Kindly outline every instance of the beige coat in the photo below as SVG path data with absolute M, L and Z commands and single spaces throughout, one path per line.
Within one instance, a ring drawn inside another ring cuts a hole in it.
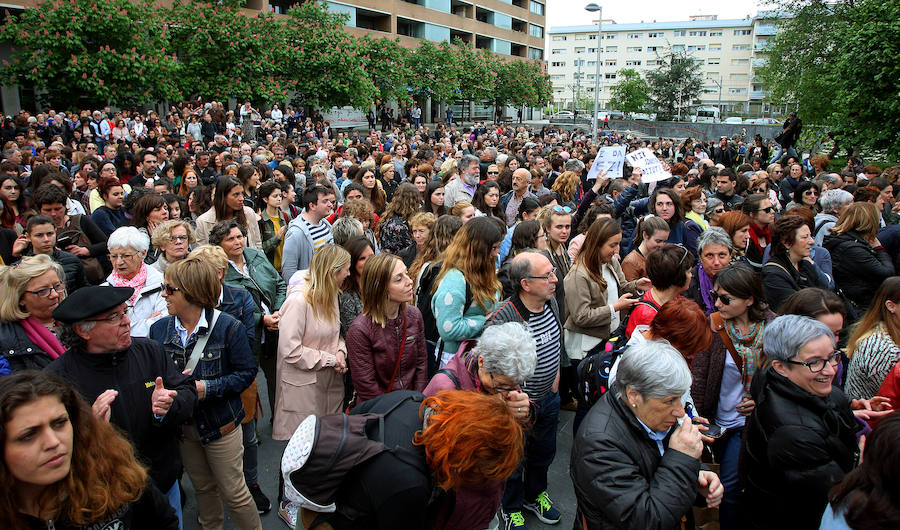
M 608 339 L 612 331 L 610 327 L 612 310 L 610 306 L 616 300 L 607 300 L 607 289 L 601 289 L 600 285 L 591 278 L 586 270 L 580 265 L 574 265 L 566 276 L 564 282 L 566 295 L 565 302 L 567 309 L 567 317 L 564 326 L 566 330 L 584 334 L 604 340 Z M 610 264 L 618 280 L 618 288 L 620 296 L 628 292 L 637 295 L 636 281 L 627 282 L 618 260 L 614 258 Z
M 343 376 L 334 369 L 337 351 L 346 352 L 344 340 L 340 337 L 336 298 L 334 304 L 336 319 L 331 323 L 314 316 L 312 309 L 304 299 L 304 288 L 293 288 L 282 306 L 279 330 L 279 340 L 276 364 L 277 376 L 276 398 L 274 411 L 273 440 L 288 440 L 302 420 L 311 414 L 322 415 L 340 412 L 344 396 Z
M 199 216 L 196 220 L 196 228 L 195 233 L 198 245 L 209 243 L 209 234 L 211 230 L 217 222 L 214 208 L 210 208 L 209 210 Z M 258 221 L 258 217 L 254 211 L 248 207 L 243 207 L 244 214 L 248 222 L 246 246 L 262 250 L 262 244 Z

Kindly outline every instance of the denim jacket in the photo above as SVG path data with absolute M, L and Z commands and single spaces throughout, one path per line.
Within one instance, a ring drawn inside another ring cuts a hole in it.
M 193 372 L 194 378 L 203 381 L 206 387 L 205 393 L 194 412 L 194 422 L 203 445 L 209 444 L 239 427 L 245 414 L 240 397 L 241 392 L 251 385 L 257 373 L 257 369 L 243 325 L 228 313 L 221 313 L 212 331 L 202 356 Z M 175 316 L 167 316 L 154 323 L 150 329 L 150 338 L 162 344 L 166 352 L 175 362 L 180 370 L 184 370 L 187 361 L 198 338 L 208 332 L 208 324 L 212 317 L 212 311 L 207 308 L 197 333 L 190 337 L 186 347 L 182 347 L 180 338 L 175 326 Z

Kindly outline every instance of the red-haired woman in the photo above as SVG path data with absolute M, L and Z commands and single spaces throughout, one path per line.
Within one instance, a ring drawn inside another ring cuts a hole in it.
M 3 457 L 0 468 L 0 528 L 15 530 L 38 528 L 72 529 L 77 528 L 117 528 L 178 530 L 179 522 L 163 494 L 149 481 L 146 469 L 136 461 L 133 446 L 108 423 L 99 419 L 73 388 L 45 372 L 25 371 L 0 379 L 0 441 Z
M 459 507 L 455 501 L 459 488 L 477 488 L 506 480 L 519 464 L 524 452 L 524 438 L 521 424 L 501 398 L 476 392 L 452 390 L 439 393 L 422 401 L 418 394 L 411 391 L 398 391 L 377 397 L 354 408 L 351 416 L 368 413 L 385 414 L 383 435 L 385 444 L 396 449 L 382 453 L 353 469 L 353 480 L 344 480 L 337 492 L 334 513 L 328 514 L 301 510 L 303 528 L 321 528 L 312 521 L 328 522 L 335 528 L 364 528 L 371 530 L 455 529 Z M 288 445 L 282 467 L 291 480 L 286 486 L 286 494 L 303 504 L 302 495 L 308 486 L 317 487 L 321 482 L 321 472 L 331 470 L 307 460 L 304 464 L 289 462 L 293 446 L 298 446 L 302 439 L 315 433 L 319 418 L 310 415 L 298 428 Z M 429 502 L 435 491 L 441 491 L 435 502 Z

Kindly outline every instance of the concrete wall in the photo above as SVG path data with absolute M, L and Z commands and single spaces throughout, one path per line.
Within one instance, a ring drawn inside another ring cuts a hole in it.
M 745 128 L 747 138 L 752 140 L 756 134 L 760 134 L 763 138 L 772 138 L 782 130 L 782 125 L 759 125 L 737 124 L 646 121 L 616 120 L 610 120 L 610 127 L 620 132 L 629 131 L 636 136 L 651 138 L 661 137 L 668 138 L 684 138 L 689 137 L 698 139 L 715 140 L 724 135 L 730 138 L 736 135 L 740 135 Z M 567 130 L 571 130 L 575 127 L 571 122 L 565 123 L 560 122 L 555 124 Z M 586 121 L 579 120 L 578 127 L 583 130 L 590 128 L 590 124 Z

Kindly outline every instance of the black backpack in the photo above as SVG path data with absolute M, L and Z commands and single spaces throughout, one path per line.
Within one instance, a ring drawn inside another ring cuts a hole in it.
M 626 342 L 630 337 L 626 336 L 626 332 L 630 317 L 635 308 L 640 305 L 643 305 L 651 307 L 657 312 L 661 309 L 654 301 L 641 299 L 636 303 L 620 321 L 620 323 L 616 330 L 613 331 L 610 336 L 610 341 L 617 341 L 621 343 Z
M 591 406 L 604 394 L 609 390 L 609 376 L 612 368 L 619 356 L 623 354 L 628 347 L 627 343 L 617 347 L 617 341 L 607 341 L 591 350 L 578 366 L 578 393 L 577 397 L 580 402 Z

